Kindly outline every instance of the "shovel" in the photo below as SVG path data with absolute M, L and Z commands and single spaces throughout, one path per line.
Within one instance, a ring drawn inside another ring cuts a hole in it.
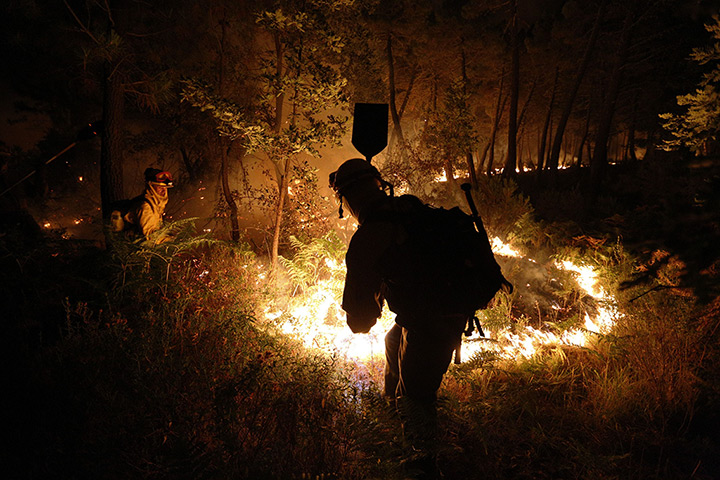
M 387 146 L 388 140 L 388 104 L 366 103 L 356 103 L 354 107 L 354 115 L 352 137 L 352 144 L 365 158 L 371 164 L 372 157 L 378 154 Z

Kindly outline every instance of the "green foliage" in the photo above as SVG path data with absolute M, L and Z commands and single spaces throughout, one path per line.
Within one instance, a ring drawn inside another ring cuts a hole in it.
M 418 149 L 425 156 L 439 164 L 438 170 L 442 170 L 442 162 L 449 161 L 452 166 L 457 159 L 461 158 L 477 146 L 477 134 L 472 127 L 476 122 L 469 108 L 469 102 L 470 96 L 463 80 L 456 80 L 446 89 L 442 110 L 433 112 L 428 112 L 426 125 L 420 138 Z M 463 162 L 463 167 L 467 166 Z
M 710 32 L 715 43 L 707 47 L 694 49 L 690 59 L 702 65 L 709 64 L 713 69 L 706 73 L 695 92 L 676 97 L 678 105 L 683 108 L 683 112 L 678 114 L 666 113 L 659 116 L 665 121 L 663 126 L 674 138 L 666 141 L 664 146 L 668 149 L 674 149 L 683 145 L 698 153 L 706 154 L 709 142 L 718 140 L 717 133 L 720 128 L 720 92 L 717 88 L 720 82 L 720 17 L 715 16 L 713 23 L 706 25 L 706 29 Z
M 276 162 L 301 153 L 318 154 L 316 147 L 327 142 L 334 144 L 344 132 L 346 118 L 326 113 L 330 109 L 347 104 L 343 93 L 347 82 L 328 61 L 343 47 L 343 41 L 331 28 L 323 17 L 327 12 L 322 10 L 333 2 L 310 2 L 302 11 L 289 4 L 272 11 L 258 11 L 256 23 L 264 32 L 277 40 L 279 50 L 258 53 L 261 72 L 254 80 L 262 93 L 250 100 L 251 107 L 242 107 L 214 92 L 212 86 L 198 79 L 185 79 L 182 99 L 203 111 L 208 111 L 216 120 L 220 134 L 241 141 L 249 153 L 263 151 Z M 290 101 L 290 120 L 286 122 L 277 102 Z
M 342 264 L 346 248 L 345 244 L 339 238 L 335 232 L 331 231 L 323 237 L 313 239 L 306 243 L 299 240 L 294 236 L 290 236 L 290 243 L 295 252 L 292 260 L 280 256 L 280 262 L 285 269 L 295 288 L 304 290 L 322 280 L 330 279 L 337 272 L 338 266 Z
M 473 192 L 480 215 L 490 235 L 506 239 L 512 234 L 516 239 L 524 235 L 530 236 L 538 230 L 532 223 L 533 208 L 528 198 L 519 194 L 517 185 L 513 181 L 494 177 L 481 176 L 478 180 L 479 184 L 478 190 Z
M 205 236 L 194 236 L 194 223 L 197 218 L 188 218 L 173 222 L 168 222 L 146 238 L 128 239 L 123 232 L 116 234 L 109 231 L 110 247 L 117 272 L 113 290 L 118 293 L 128 287 L 135 288 L 134 282 L 144 283 L 146 287 L 165 289 L 171 281 L 170 277 L 174 261 L 180 259 L 183 255 L 200 247 L 212 244 L 217 242 Z
M 720 128 L 720 94 L 714 85 L 706 85 L 692 93 L 676 97 L 679 107 L 685 107 L 685 112 L 679 115 L 667 113 L 659 115 L 661 119 L 665 120 L 663 127 L 671 133 L 675 138 L 665 141 L 666 149 L 673 149 L 681 146 L 685 146 L 698 153 L 703 153 L 709 141 L 716 140 L 717 132 Z

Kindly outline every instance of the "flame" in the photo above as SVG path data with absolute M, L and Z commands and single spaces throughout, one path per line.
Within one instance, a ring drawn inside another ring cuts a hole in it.
M 492 240 L 491 245 L 493 251 L 496 255 L 500 255 L 510 257 L 521 257 L 521 254 L 517 250 L 513 249 L 510 245 L 505 243 L 498 237 L 494 237 Z
M 340 303 L 345 273 L 345 264 L 326 257 L 325 264 L 331 272 L 331 279 L 321 280 L 301 294 L 295 296 L 283 307 L 265 307 L 265 321 L 275 324 L 282 333 L 299 339 L 306 348 L 320 350 L 332 355 L 358 361 L 364 361 L 384 354 L 384 335 L 394 323 L 394 315 L 385 308 L 382 315 L 369 334 L 353 334 L 345 322 L 345 315 Z M 579 264 L 566 260 L 555 262 L 558 268 L 572 273 L 582 290 L 598 302 L 597 312 L 592 316 L 586 312 L 584 327 L 557 333 L 526 326 L 514 332 L 509 328 L 494 332 L 485 332 L 488 337 L 483 338 L 476 334 L 463 339 L 462 356 L 465 361 L 480 351 L 493 351 L 502 358 L 510 359 L 529 358 L 537 354 L 541 347 L 563 345 L 586 346 L 594 335 L 609 333 L 620 315 L 614 299 L 598 285 L 597 272 L 592 266 Z M 510 245 L 495 237 L 492 241 L 493 252 L 497 255 L 520 258 L 533 262 L 531 258 L 525 257 Z
M 484 342 L 479 342 L 478 336 L 466 338 L 463 344 L 463 353 L 466 359 L 479 352 L 489 350 L 495 351 L 500 357 L 509 359 L 530 358 L 535 355 L 542 346 L 567 345 L 585 347 L 596 334 L 607 334 L 621 315 L 617 307 L 615 299 L 602 289 L 598 283 L 596 270 L 591 265 L 579 265 L 568 260 L 555 262 L 557 267 L 573 274 L 580 288 L 598 302 L 597 313 L 593 316 L 586 312 L 584 320 L 584 328 L 569 329 L 559 334 L 527 326 L 514 333 L 509 328 L 496 332 Z M 533 259 L 524 257 L 509 245 L 502 242 L 500 238 L 494 237 L 492 243 L 494 254 L 525 259 L 534 263 Z

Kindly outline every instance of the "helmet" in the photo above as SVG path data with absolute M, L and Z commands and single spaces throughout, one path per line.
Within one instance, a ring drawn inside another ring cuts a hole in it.
M 361 182 L 365 182 L 372 179 L 379 181 L 378 189 L 383 191 L 388 188 L 392 197 L 394 193 L 392 185 L 382 179 L 378 170 L 370 162 L 360 158 L 354 158 L 344 162 L 336 171 L 331 173 L 329 179 L 330 186 L 335 192 L 340 201 L 339 212 L 340 218 L 343 218 L 343 209 L 342 202 L 345 195 L 349 188 Z
M 339 196 L 343 196 L 347 188 L 352 185 L 361 180 L 365 180 L 374 178 L 382 182 L 379 172 L 370 162 L 360 158 L 353 158 L 345 162 L 339 167 L 337 171 L 331 173 L 329 179 L 330 186 Z
M 173 179 L 172 174 L 168 171 L 164 171 L 154 168 L 147 168 L 144 173 L 145 181 L 156 185 L 163 186 L 168 188 L 173 187 Z

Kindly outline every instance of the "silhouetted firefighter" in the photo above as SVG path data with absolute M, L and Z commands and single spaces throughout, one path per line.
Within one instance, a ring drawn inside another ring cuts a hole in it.
M 394 197 L 392 186 L 384 180 L 369 160 L 383 148 L 377 141 L 362 141 L 359 127 L 368 116 L 356 104 L 353 143 L 367 158 L 346 160 L 330 177 L 330 183 L 340 202 L 340 216 L 346 208 L 359 223 L 346 254 L 347 273 L 342 306 L 347 314 L 347 323 L 354 333 L 366 333 L 376 324 L 385 302 L 396 315 L 395 324 L 386 335 L 385 395 L 395 403 L 403 425 L 404 437 L 411 451 L 409 465 L 421 478 L 433 478 L 435 474 L 437 416 L 436 401 L 437 392 L 455 350 L 459 350 L 463 331 L 469 335 L 478 323 L 474 312 L 485 307 L 503 285 L 512 288 L 503 276 L 490 248 L 485 230 L 472 203 L 473 218 L 456 207 L 449 210 L 424 205 L 417 197 L 409 195 Z M 372 105 L 375 110 L 373 128 L 377 136 L 377 125 L 387 125 L 387 112 Z

